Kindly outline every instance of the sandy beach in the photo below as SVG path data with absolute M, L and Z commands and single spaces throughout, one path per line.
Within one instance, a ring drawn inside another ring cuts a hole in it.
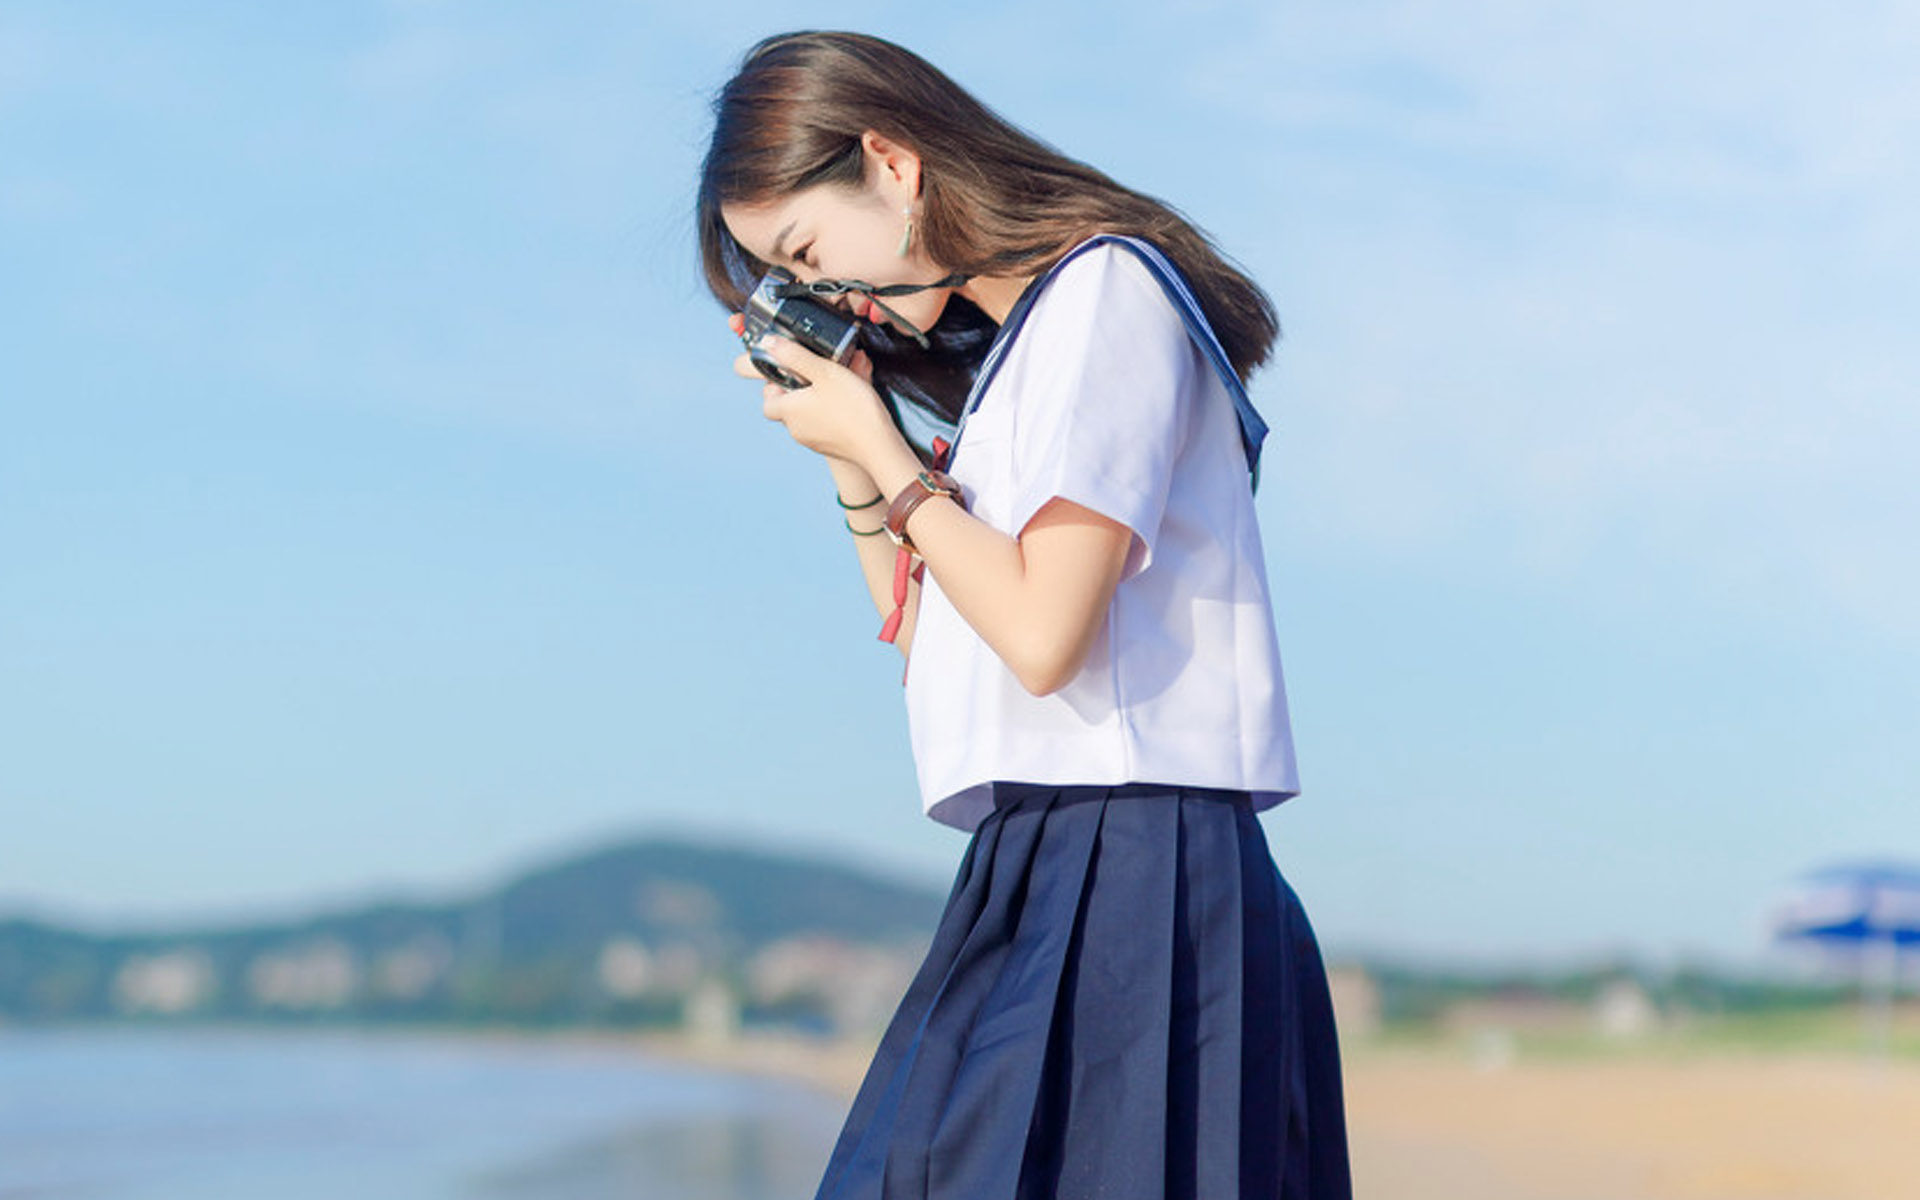
M 1382 1200 L 1466 1197 L 1494 1200 L 1907 1200 L 1920 1194 L 1920 1063 L 1891 1063 L 1882 1073 L 1860 1057 L 1783 1055 L 1527 1062 L 1478 1068 L 1463 1054 L 1356 1051 L 1346 1057 L 1347 1098 L 1356 1194 Z
M 1361 1046 L 1344 1049 L 1347 1109 L 1356 1194 L 1371 1200 L 1872 1200 L 1909 1200 L 1920 1192 L 1920 1063 L 1899 1060 L 1880 1066 L 1859 1055 L 1718 1053 L 1676 1057 L 1628 1054 L 1610 1058 L 1477 1060 L 1462 1049 Z M 606 1039 L 663 1059 L 792 1079 L 846 1104 L 863 1076 L 874 1045 L 756 1034 L 716 1043 L 649 1034 Z

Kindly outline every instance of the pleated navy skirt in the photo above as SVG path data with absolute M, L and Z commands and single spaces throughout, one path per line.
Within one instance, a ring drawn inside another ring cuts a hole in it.
M 1137 783 L 1115 786 L 994 783 L 994 809 L 972 833 L 927 955 L 888 1025 L 830 1157 L 815 1200 L 1348 1200 L 1351 1189 L 1336 1026 L 1323 961 L 1306 912 L 1277 867 L 1245 791 Z

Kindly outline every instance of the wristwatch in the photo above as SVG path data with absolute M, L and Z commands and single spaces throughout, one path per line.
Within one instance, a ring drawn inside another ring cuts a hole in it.
M 960 486 L 956 480 L 944 471 L 936 468 L 921 470 L 894 498 L 889 508 L 883 527 L 895 544 L 913 553 L 918 553 L 906 531 L 906 522 L 914 510 L 926 500 L 935 495 L 945 495 L 964 507 Z

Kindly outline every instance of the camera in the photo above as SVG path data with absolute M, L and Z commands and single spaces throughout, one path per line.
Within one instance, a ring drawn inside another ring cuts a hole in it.
M 859 321 L 808 296 L 806 285 L 797 284 L 795 275 L 778 266 L 768 270 L 749 297 L 743 314 L 745 324 L 741 336 L 752 362 L 764 377 L 791 390 L 808 387 L 811 383 L 780 366 L 760 343 L 771 331 L 784 335 L 818 355 L 845 364 L 855 353 Z

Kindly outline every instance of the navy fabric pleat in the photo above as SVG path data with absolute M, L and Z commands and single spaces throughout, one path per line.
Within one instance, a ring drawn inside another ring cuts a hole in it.
M 1319 950 L 1300 900 L 1280 875 L 1245 792 L 1151 784 L 1069 786 L 995 783 L 995 809 L 972 834 L 930 948 L 887 1028 L 829 1159 L 815 1200 L 1351 1200 L 1335 1019 Z

